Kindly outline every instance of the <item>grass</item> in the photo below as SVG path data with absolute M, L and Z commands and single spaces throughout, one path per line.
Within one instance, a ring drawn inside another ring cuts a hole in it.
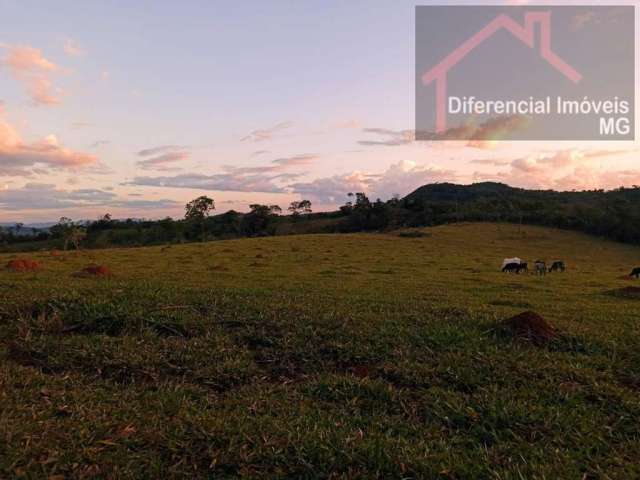
M 294 236 L 236 240 L 178 246 L 92 251 L 52 258 L 47 251 L 25 255 L 42 263 L 39 273 L 0 271 L 0 478 L 173 478 L 177 477 L 244 478 L 636 478 L 640 476 L 640 372 L 638 299 L 610 293 L 639 282 L 621 278 L 640 262 L 640 249 L 552 229 L 485 224 L 463 224 L 424 229 L 425 235 L 371 234 Z M 544 347 L 508 338 L 495 328 L 503 319 L 533 309 L 561 331 L 560 338 Z M 566 261 L 569 272 L 540 277 L 500 273 L 502 257 Z M 114 274 L 103 279 L 73 276 L 90 263 L 107 265 Z M 2 265 L 25 254 L 0 255 Z

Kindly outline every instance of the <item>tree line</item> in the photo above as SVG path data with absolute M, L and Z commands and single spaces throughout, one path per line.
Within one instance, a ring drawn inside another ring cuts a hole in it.
M 396 196 L 386 201 L 380 199 L 372 200 L 363 192 L 348 193 L 346 202 L 337 211 L 314 213 L 310 200 L 293 201 L 288 207 L 286 214 L 279 205 L 251 204 L 246 214 L 232 210 L 215 215 L 215 200 L 203 195 L 186 204 L 184 218 L 174 220 L 169 217 L 159 220 L 117 220 L 106 214 L 97 220 L 88 222 L 75 222 L 65 217 L 47 231 L 23 231 L 16 233 L 18 226 L 11 230 L 0 231 L 0 245 L 22 244 L 26 248 L 36 248 L 45 244 L 59 248 L 103 248 L 113 246 L 134 246 L 301 233 L 328 233 L 395 230 L 400 228 L 430 226 L 458 222 L 503 222 L 540 225 L 581 231 L 623 242 L 640 244 L 640 187 L 624 188 L 608 191 L 599 190 L 576 192 L 539 191 L 514 188 L 498 183 L 487 182 L 465 186 L 444 183 L 425 185 L 403 198 Z

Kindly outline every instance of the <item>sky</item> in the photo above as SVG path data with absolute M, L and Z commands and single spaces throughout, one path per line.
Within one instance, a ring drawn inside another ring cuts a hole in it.
M 0 0 L 0 222 L 52 222 L 62 216 L 90 220 L 109 212 L 114 218 L 181 218 L 186 202 L 202 194 L 215 198 L 217 211 L 246 211 L 251 203 L 277 204 L 285 208 L 291 200 L 310 199 L 316 211 L 331 209 L 347 200 L 347 192 L 363 191 L 375 199 L 407 194 L 421 184 L 448 181 L 465 184 L 491 180 L 525 188 L 586 189 L 639 185 L 638 142 L 516 142 L 414 141 L 414 3 L 402 0 L 332 1 L 103 1 L 99 2 Z M 585 9 L 585 21 L 597 22 Z M 515 0 L 504 4 L 533 3 Z

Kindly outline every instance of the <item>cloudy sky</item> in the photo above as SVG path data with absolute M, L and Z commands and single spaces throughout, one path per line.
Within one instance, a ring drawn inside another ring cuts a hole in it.
M 250 202 L 286 204 L 294 199 L 309 198 L 317 211 L 343 203 L 349 191 L 361 191 L 385 199 L 396 193 L 402 195 L 425 183 L 447 181 L 463 183 L 493 179 L 521 187 L 562 189 L 603 188 L 640 184 L 639 146 L 633 143 L 503 142 L 414 142 L 414 3 L 402 0 L 332 1 L 107 1 L 60 1 L 0 0 L 0 222 L 54 220 L 63 215 L 76 219 L 94 218 L 108 212 L 117 217 L 181 217 L 185 202 L 203 193 L 215 198 L 218 211 L 245 210 Z M 582 22 L 600 22 L 586 11 Z

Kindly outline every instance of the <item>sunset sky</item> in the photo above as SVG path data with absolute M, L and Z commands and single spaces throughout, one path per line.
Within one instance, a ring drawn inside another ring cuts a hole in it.
M 639 143 L 506 142 L 473 144 L 466 142 L 414 142 L 412 132 L 414 125 L 414 2 L 393 0 L 343 1 L 56 1 L 0 0 L 0 222 L 54 221 L 62 215 L 76 219 L 93 219 L 109 211 L 115 218 L 182 216 L 185 202 L 203 193 L 215 199 L 218 212 L 247 209 L 249 203 L 287 204 L 302 197 L 312 200 L 315 210 L 330 209 L 346 201 L 346 192 L 364 191 L 374 198 L 405 194 L 425 183 L 448 181 L 460 183 L 493 180 L 527 188 L 584 189 L 640 185 Z M 585 9 L 584 22 L 601 22 Z

